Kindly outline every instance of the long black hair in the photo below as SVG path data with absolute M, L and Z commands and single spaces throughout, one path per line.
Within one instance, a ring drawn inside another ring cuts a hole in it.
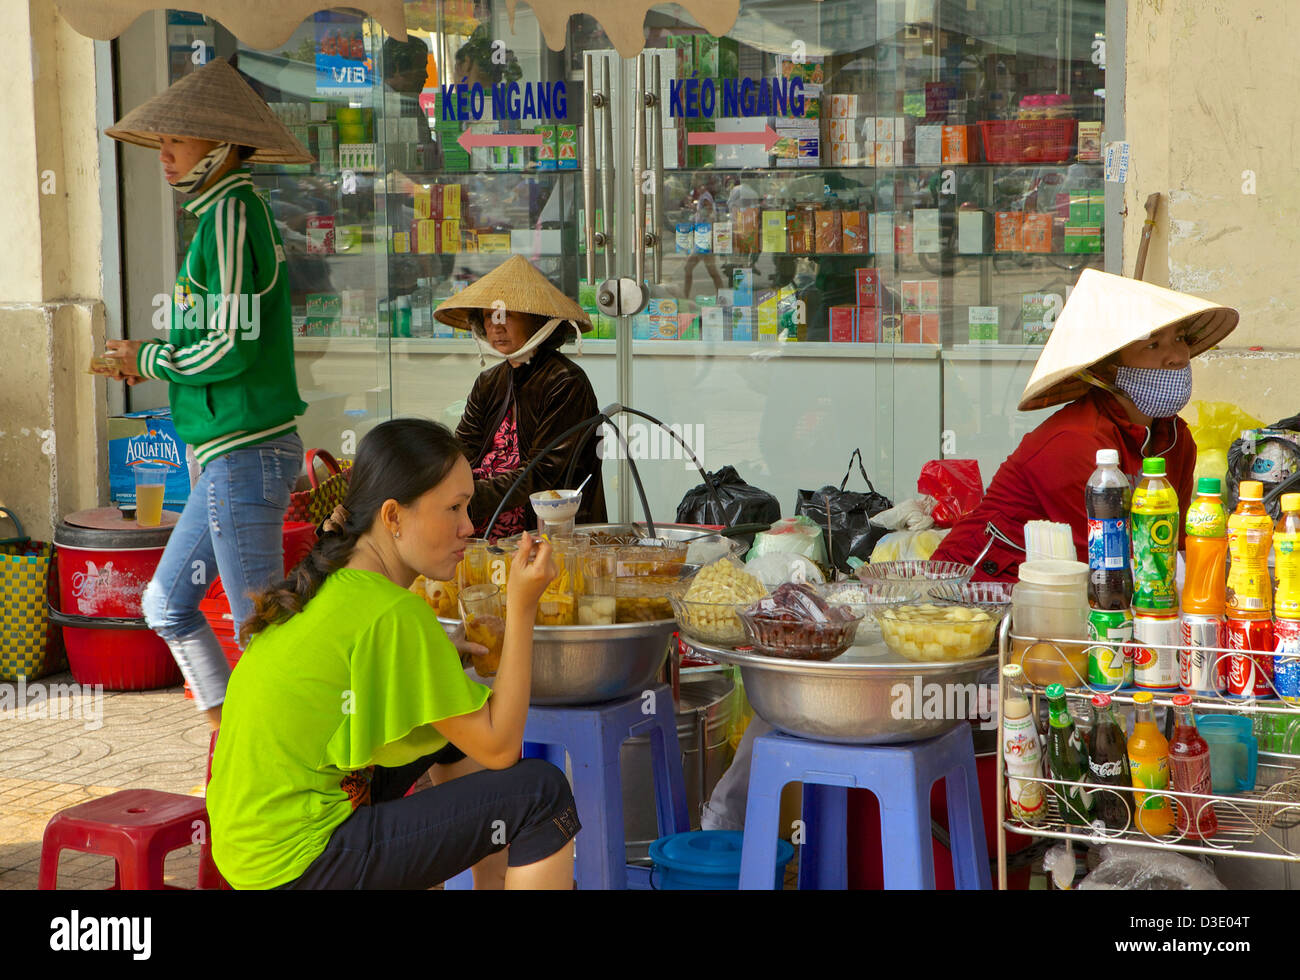
M 254 612 L 241 626 L 241 640 L 245 642 L 271 624 L 282 623 L 303 610 L 332 572 L 348 563 L 361 536 L 371 529 L 383 504 L 391 498 L 406 507 L 445 479 L 465 452 L 450 430 L 437 422 L 403 417 L 377 425 L 361 440 L 343 505 L 349 516 L 340 530 L 323 533 L 311 551 L 283 580 L 276 582 L 254 598 Z

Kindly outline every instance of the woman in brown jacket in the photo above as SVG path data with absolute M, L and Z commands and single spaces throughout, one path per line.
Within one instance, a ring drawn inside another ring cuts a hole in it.
M 524 467 L 559 434 L 600 411 L 594 391 L 583 369 L 559 351 L 571 329 L 590 331 L 592 324 L 583 309 L 557 289 L 525 258 L 515 255 L 474 284 L 440 304 L 434 314 L 448 325 L 472 330 L 483 356 L 502 359 L 477 377 L 456 434 L 470 458 L 476 485 L 470 509 L 476 535 L 483 535 L 494 512 Z M 542 458 L 510 497 L 490 535 L 492 539 L 513 535 L 535 524 L 527 498 L 537 491 L 570 488 L 593 476 L 584 489 L 577 523 L 601 523 L 607 519 L 600 470 L 598 425 L 571 435 Z M 571 481 L 564 480 L 574 458 Z

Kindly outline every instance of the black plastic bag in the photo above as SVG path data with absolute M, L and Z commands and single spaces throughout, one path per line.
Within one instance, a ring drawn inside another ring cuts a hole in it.
M 676 519 L 678 523 L 713 525 L 732 527 L 747 524 L 769 525 L 781 518 L 779 501 L 771 494 L 751 485 L 741 478 L 733 466 L 728 465 L 715 472 L 706 473 L 705 478 L 708 485 L 700 484 L 687 491 L 677 509 Z M 709 493 L 709 485 L 713 488 L 714 494 Z
M 888 530 L 870 523 L 870 517 L 889 509 L 894 505 L 886 496 L 876 491 L 865 470 L 860 451 L 855 449 L 849 460 L 848 470 L 838 489 L 830 484 L 815 491 L 799 490 L 795 514 L 806 516 L 817 523 L 827 535 L 827 548 L 830 562 L 838 571 L 849 572 L 848 558 L 853 557 L 868 561 L 876 543 Z M 865 493 L 845 490 L 855 458 L 869 491 Z
M 1231 514 L 1238 504 L 1240 482 L 1255 479 L 1263 484 L 1265 509 L 1275 521 L 1281 517 L 1281 495 L 1300 491 L 1300 414 L 1279 421 L 1269 426 L 1254 430 L 1255 439 L 1239 438 L 1232 443 L 1227 452 L 1228 465 L 1224 490 L 1225 509 Z

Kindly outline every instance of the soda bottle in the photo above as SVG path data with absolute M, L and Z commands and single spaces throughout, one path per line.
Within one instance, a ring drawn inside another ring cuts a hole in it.
M 1172 741 L 1169 745 L 1170 777 L 1173 791 L 1199 794 L 1208 797 L 1212 791 L 1209 745 L 1197 730 L 1191 706 L 1192 698 L 1187 693 L 1173 696 L 1175 723 Z M 1198 838 L 1212 837 L 1218 830 L 1217 816 L 1211 803 L 1205 799 L 1176 797 L 1176 825 L 1178 830 L 1189 837 Z
M 1179 504 L 1175 490 L 1165 477 L 1165 461 L 1159 457 L 1143 459 L 1143 476 L 1132 496 L 1132 545 L 1135 570 L 1134 579 L 1133 607 L 1135 611 L 1164 612 L 1177 609 L 1178 601 L 1175 584 L 1178 537 Z
M 1069 784 L 1087 781 L 1089 773 L 1088 762 L 1082 743 L 1067 706 L 1064 686 L 1058 683 L 1047 686 L 1045 693 L 1049 700 L 1048 762 L 1051 776 L 1058 781 L 1055 790 L 1061 815 L 1066 823 L 1087 826 L 1093 820 L 1093 795 L 1091 791 Z
M 1089 568 L 1088 597 L 1091 608 L 1102 610 L 1129 610 L 1133 594 L 1133 580 L 1130 559 L 1129 517 L 1130 483 L 1119 469 L 1119 455 L 1116 449 L 1103 449 L 1096 452 L 1097 467 L 1086 483 L 1085 500 L 1088 523 L 1088 556 Z
M 1189 507 L 1185 521 L 1186 543 L 1186 565 L 1182 597 L 1182 611 L 1187 614 L 1221 616 L 1225 613 L 1225 560 L 1228 546 L 1227 531 L 1227 518 L 1221 498 L 1221 482 L 1218 478 L 1198 478 L 1196 494 Z
M 1300 702 L 1300 492 L 1281 495 L 1282 515 L 1273 537 L 1277 586 L 1274 601 L 1275 624 L 1274 629 L 1275 656 L 1274 665 L 1274 683 L 1279 697 L 1288 702 Z
M 1136 823 L 1139 829 L 1152 836 L 1159 836 L 1170 832 L 1176 824 L 1169 797 L 1161 794 L 1169 789 L 1168 743 L 1155 724 L 1152 704 L 1153 696 L 1150 692 L 1139 692 L 1132 697 L 1136 712 L 1134 731 L 1126 743 L 1132 784 L 1135 789 Z
M 1041 823 L 1046 814 L 1045 797 L 1042 783 L 1027 781 L 1019 777 L 1043 777 L 1041 750 L 1035 721 L 1031 716 L 1030 703 L 1023 690 L 1023 672 L 1020 664 L 1007 664 L 1002 670 L 1004 697 L 1002 708 L 1003 730 L 1003 751 L 1011 815 L 1027 823 Z
M 1231 559 L 1226 588 L 1226 612 L 1229 619 L 1243 620 L 1268 619 L 1271 614 L 1271 592 L 1267 561 L 1274 523 L 1262 503 L 1263 486 L 1259 481 L 1243 481 L 1240 485 L 1240 499 L 1236 510 L 1227 520 L 1228 547 Z
M 1094 791 L 1096 815 L 1108 829 L 1120 831 L 1127 829 L 1130 823 L 1131 803 L 1131 780 L 1126 750 L 1125 732 L 1114 713 L 1109 695 L 1097 694 L 1092 699 L 1096 717 L 1091 738 L 1088 744 L 1088 762 L 1091 782 L 1116 786 L 1116 790 Z

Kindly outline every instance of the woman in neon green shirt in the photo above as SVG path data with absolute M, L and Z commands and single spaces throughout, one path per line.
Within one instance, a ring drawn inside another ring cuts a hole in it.
M 539 760 L 519 760 L 531 684 L 532 630 L 538 598 L 556 573 L 549 545 L 525 537 L 512 566 L 503 654 L 493 690 L 467 679 L 457 651 L 425 601 L 407 590 L 417 573 L 438 581 L 451 578 L 473 529 L 466 509 L 475 489 L 470 465 L 449 429 L 432 422 L 400 418 L 377 426 L 360 443 L 348 494 L 310 555 L 291 574 L 256 598 L 256 613 L 243 626 L 252 639 L 230 680 L 208 793 L 214 858 L 225 879 L 236 888 L 429 888 L 507 848 L 506 888 L 571 888 L 574 838 L 580 827 L 568 783 L 560 770 Z M 404 797 L 405 793 L 450 742 L 485 769 Z

